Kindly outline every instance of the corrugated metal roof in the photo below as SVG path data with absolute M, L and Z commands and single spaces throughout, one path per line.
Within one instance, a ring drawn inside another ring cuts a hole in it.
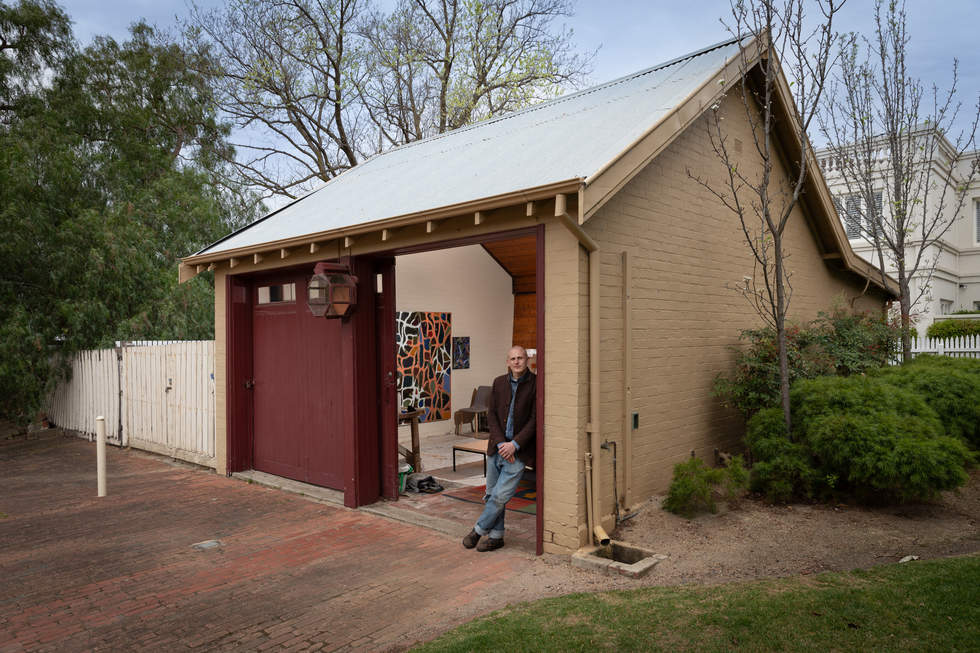
M 292 203 L 204 249 L 199 254 L 215 253 L 422 212 L 470 201 L 590 176 L 614 159 L 673 110 L 739 51 L 736 40 L 730 40 L 611 82 L 376 155 Z

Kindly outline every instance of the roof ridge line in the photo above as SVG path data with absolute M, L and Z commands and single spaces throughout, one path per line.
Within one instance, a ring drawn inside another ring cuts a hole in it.
M 733 37 L 698 50 L 632 73 L 571 93 L 537 103 L 519 110 L 492 117 L 445 132 L 400 145 L 375 154 L 358 165 L 362 165 L 391 153 L 447 137 L 453 134 L 464 132 L 538 110 L 619 84 L 677 64 L 739 41 L 745 38 L 745 34 L 737 37 Z M 342 173 L 333 179 L 341 177 Z

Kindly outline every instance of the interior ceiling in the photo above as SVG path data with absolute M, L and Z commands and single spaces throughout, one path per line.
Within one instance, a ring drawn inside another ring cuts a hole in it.
M 536 238 L 534 234 L 517 238 L 484 243 L 483 247 L 498 264 L 513 278 L 513 293 L 535 293 L 536 253 Z

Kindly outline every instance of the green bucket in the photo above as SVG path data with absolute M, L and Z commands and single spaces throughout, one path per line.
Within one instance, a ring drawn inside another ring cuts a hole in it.
M 407 463 L 401 463 L 398 472 L 398 484 L 399 492 L 402 493 L 405 491 L 406 477 L 414 471 L 411 465 Z

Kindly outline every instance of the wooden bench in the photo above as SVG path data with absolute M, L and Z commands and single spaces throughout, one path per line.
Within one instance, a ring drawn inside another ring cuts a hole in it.
M 479 454 L 483 455 L 483 473 L 486 477 L 486 464 L 487 440 L 473 439 L 471 438 L 461 442 L 452 445 L 453 457 L 453 471 L 456 471 L 456 453 L 459 451 L 470 453 Z

